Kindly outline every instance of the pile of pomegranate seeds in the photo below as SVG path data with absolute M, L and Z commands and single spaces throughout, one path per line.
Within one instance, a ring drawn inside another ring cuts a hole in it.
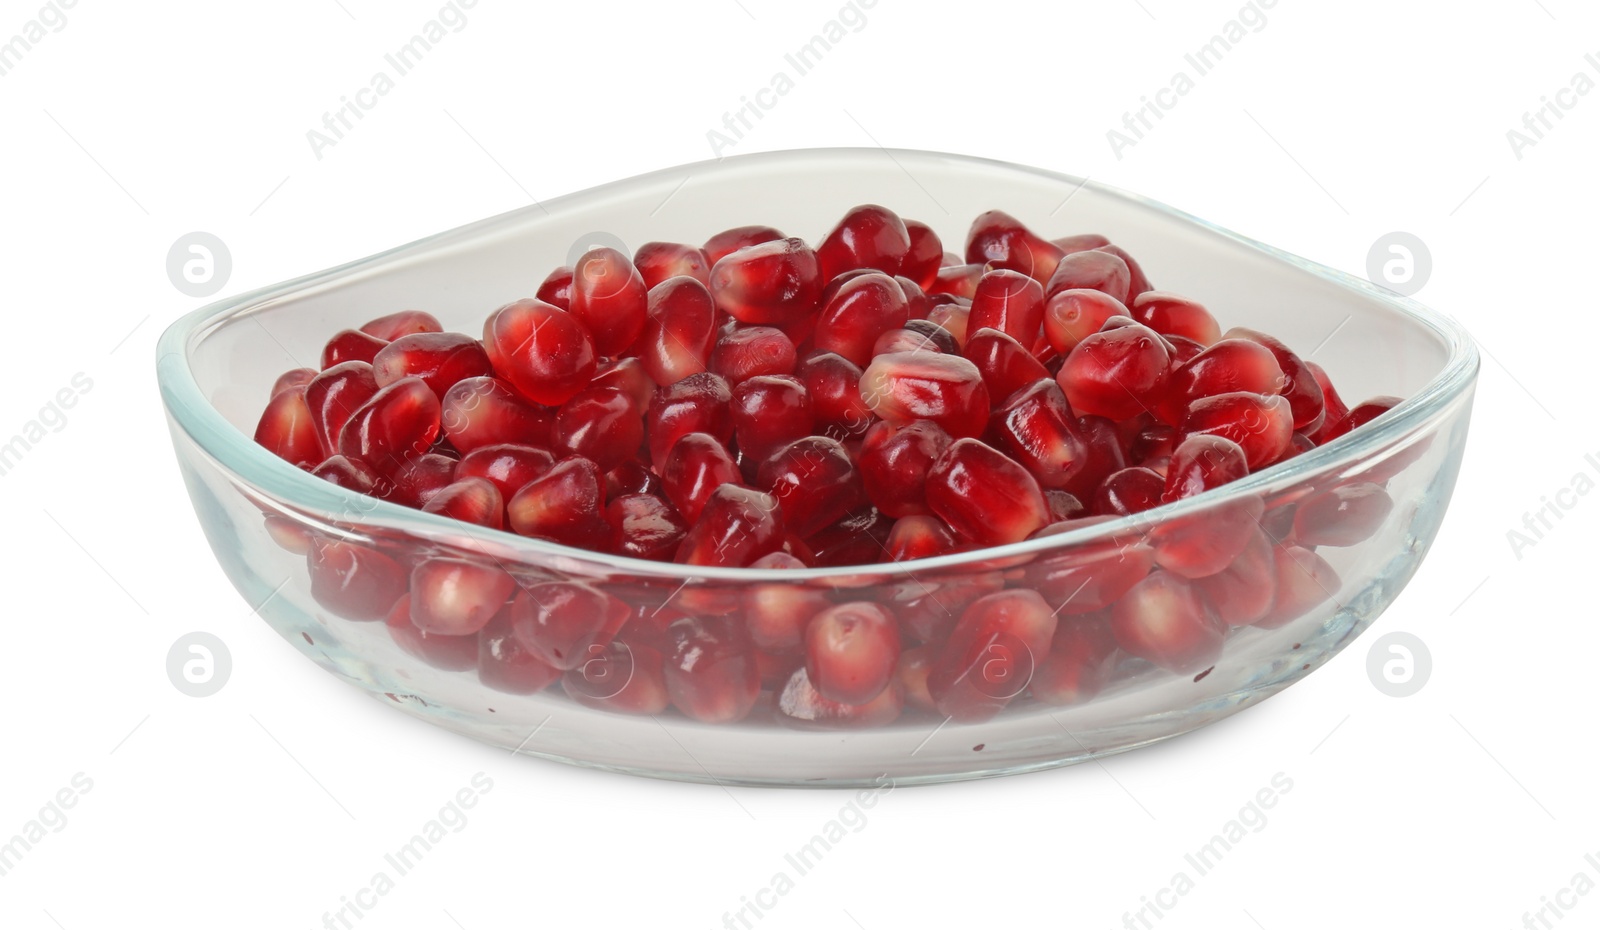
M 430 313 L 403 310 L 330 337 L 317 370 L 300 368 L 279 377 L 254 438 L 278 456 L 346 489 L 479 525 L 615 555 L 704 566 L 790 568 L 900 562 L 1018 542 L 1192 497 L 1299 454 L 1368 422 L 1399 401 L 1385 396 L 1347 409 L 1323 370 L 1266 333 L 1222 328 L 1202 303 L 1154 288 L 1133 256 L 1097 234 L 1046 240 L 1000 210 L 977 217 L 958 256 L 928 226 L 869 204 L 851 209 L 815 247 L 763 225 L 716 233 L 702 247 L 652 241 L 630 257 L 604 247 L 550 273 L 535 294 L 494 310 L 477 336 L 446 332 Z M 733 601 L 708 592 L 691 614 L 657 608 L 648 618 L 611 594 L 573 581 L 524 585 L 500 566 L 451 557 L 391 555 L 353 542 L 300 538 L 278 518 L 276 538 L 307 555 L 314 597 L 350 620 L 385 620 L 401 646 L 441 668 L 474 669 L 491 688 L 527 694 L 562 678 L 575 701 L 620 710 L 654 713 L 670 704 L 699 721 L 743 719 L 765 684 L 783 716 L 819 723 L 887 722 L 907 704 L 968 720 L 990 715 L 1014 697 L 968 673 L 998 647 L 1027 663 L 1025 687 L 1039 700 L 1066 704 L 1099 691 L 1121 653 L 1185 673 L 1209 666 L 1231 627 L 1283 624 L 1326 599 L 1338 583 L 1316 545 L 1353 545 L 1374 532 L 1391 508 L 1381 483 L 1343 484 L 1277 515 L 1248 500 L 1095 549 L 1046 554 L 1025 569 L 1022 588 L 977 572 L 883 605 L 788 584 L 751 584 Z M 598 658 L 628 666 L 612 691 L 592 680 Z

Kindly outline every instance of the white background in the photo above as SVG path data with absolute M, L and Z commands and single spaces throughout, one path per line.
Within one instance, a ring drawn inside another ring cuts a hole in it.
M 386 711 L 294 654 L 232 591 L 203 541 L 175 469 L 155 389 L 153 344 L 164 326 L 201 302 L 176 292 L 164 269 L 169 245 L 195 229 L 220 235 L 234 256 L 225 294 L 272 283 L 565 192 L 712 155 L 706 134 L 841 9 L 838 3 L 761 0 L 585 5 L 485 0 L 342 141 L 315 158 L 306 136 L 439 9 L 438 0 L 292 0 L 270 4 L 81 2 L 0 81 L 0 262 L 6 289 L 0 436 L 19 430 L 78 371 L 94 381 L 66 421 L 0 480 L 6 534 L 0 689 L 4 709 L 0 838 L 8 837 L 82 771 L 94 786 L 0 883 L 0 924 L 9 928 L 316 927 L 478 771 L 494 780 L 461 833 L 451 835 L 368 914 L 361 927 L 719 926 L 849 799 L 839 792 L 719 789 L 600 774 L 508 756 Z M 1274 701 L 1186 738 L 1091 765 L 988 782 L 896 790 L 759 924 L 768 929 L 1035 924 L 1115 928 L 1280 771 L 1294 782 L 1266 821 L 1163 917 L 1162 928 L 1513 927 L 1572 883 L 1600 847 L 1591 739 L 1597 633 L 1592 544 L 1600 503 L 1580 496 L 1555 530 L 1517 557 L 1506 535 L 1600 454 L 1594 419 L 1594 233 L 1600 93 L 1581 97 L 1544 140 L 1516 155 L 1505 134 L 1581 71 L 1600 46 L 1599 14 L 1578 0 L 1507 0 L 1486 4 L 1283 1 L 1138 144 L 1115 157 L 1105 135 L 1241 9 L 1237 0 L 1123 0 L 1025 5 L 879 0 L 852 32 L 731 151 L 870 144 L 964 152 L 1074 173 L 1149 195 L 1290 251 L 1360 274 L 1379 235 L 1409 230 L 1431 247 L 1433 276 L 1417 297 L 1463 320 L 1486 350 L 1471 443 L 1445 530 L 1415 580 L 1365 639 Z M 165 675 L 167 647 L 193 629 L 220 635 L 235 659 L 231 681 L 210 699 L 182 696 Z M 1414 698 L 1385 697 L 1364 670 L 1371 640 L 1396 629 L 1419 635 L 1433 652 L 1433 676 Z M 0 43 L 38 13 L 40 0 L 0 0 Z M 1600 894 L 1565 895 L 1568 927 L 1600 924 Z

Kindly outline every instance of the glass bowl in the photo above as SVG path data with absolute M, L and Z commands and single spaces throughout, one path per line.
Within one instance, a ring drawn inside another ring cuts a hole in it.
M 1170 738 L 1235 713 L 1309 674 L 1362 632 L 1407 584 L 1439 530 L 1463 454 L 1478 363 L 1470 338 L 1457 324 L 1407 299 L 1138 197 L 1065 175 L 970 157 L 883 149 L 814 149 L 734 157 L 643 175 L 501 215 L 324 272 L 212 304 L 173 323 L 158 344 L 159 381 L 180 468 L 204 531 L 226 575 L 285 641 L 330 672 L 400 710 L 475 739 L 540 758 L 656 777 L 738 784 L 843 786 L 948 781 L 1052 768 Z M 648 240 L 699 242 L 723 227 L 764 222 L 815 243 L 847 208 L 871 201 L 930 224 L 947 244 L 962 243 L 969 220 L 987 209 L 1005 209 L 1046 237 L 1098 231 L 1136 255 L 1157 286 L 1203 301 L 1223 324 L 1268 331 L 1325 368 L 1349 402 L 1390 394 L 1405 400 L 1367 426 L 1217 490 L 1138 514 L 996 548 L 910 562 L 793 571 L 703 568 L 614 557 L 490 530 L 344 491 L 279 459 L 250 439 L 270 386 L 283 370 L 315 364 L 330 333 L 403 308 L 427 309 L 452 329 L 476 334 L 489 310 L 533 293 L 547 271 L 594 243 L 631 249 Z M 795 660 L 754 655 L 744 627 L 744 610 L 761 597 L 819 605 L 867 601 L 887 608 L 932 651 L 966 649 L 972 660 L 952 687 L 966 696 L 948 714 L 918 706 L 901 687 L 859 719 L 831 722 L 784 686 Z M 439 557 L 501 566 L 522 586 L 582 581 L 624 602 L 631 612 L 617 641 L 587 643 L 585 662 L 562 675 L 526 662 L 501 617 L 473 637 L 429 637 L 384 619 L 414 564 Z M 1162 548 L 1243 518 L 1252 517 L 1272 542 L 1270 574 L 1231 565 L 1204 596 L 1257 622 L 1230 628 L 1213 662 L 1171 670 L 1104 646 L 1106 615 L 1131 586 L 1162 586 Z M 1036 592 L 1053 611 L 1045 639 L 953 643 L 970 603 L 1000 591 Z M 336 585 L 313 583 L 310 562 L 356 567 Z M 1340 496 L 1355 487 L 1375 507 L 1341 508 Z

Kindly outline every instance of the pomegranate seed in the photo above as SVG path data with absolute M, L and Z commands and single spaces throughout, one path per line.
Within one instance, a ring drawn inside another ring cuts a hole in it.
M 1283 397 L 1244 392 L 1235 392 L 1206 397 L 1191 403 L 1182 421 L 1181 431 L 1185 434 L 1214 434 L 1233 440 L 1243 448 L 1249 466 L 1252 471 L 1274 463 L 1287 452 L 1293 429 L 1291 407 Z
M 395 602 L 385 618 L 386 626 L 393 641 L 406 653 L 436 668 L 448 671 L 469 671 L 477 665 L 480 639 L 474 635 L 459 636 L 425 632 L 415 627 L 410 618 L 411 595 L 405 594 Z
M 1283 394 L 1290 403 L 1296 430 L 1313 433 L 1321 427 L 1326 409 L 1322 387 L 1312 369 L 1280 340 L 1258 331 L 1237 327 L 1225 334 L 1226 338 L 1240 338 L 1257 343 L 1270 351 L 1284 376 L 1285 381 L 1278 393 Z
M 810 397 L 803 383 L 793 376 L 760 376 L 742 381 L 734 390 L 731 409 L 735 437 L 741 453 L 758 463 L 763 461 L 779 448 L 796 440 L 813 434 L 815 424 Z
M 886 422 L 878 422 L 867 434 L 858 462 L 864 489 L 874 506 L 888 517 L 901 518 L 928 513 L 925 491 L 927 476 L 933 464 L 949 447 L 952 441 L 948 433 L 931 421 L 915 421 L 903 427 L 896 427 Z
M 870 268 L 892 275 L 899 273 L 910 246 L 909 231 L 898 215 L 884 207 L 869 204 L 852 208 L 826 236 L 817 248 L 816 255 L 823 280 L 828 280 L 845 271 L 861 268 Z
M 729 567 L 743 567 L 782 547 L 785 533 L 777 502 L 771 495 L 732 484 L 724 484 L 713 492 L 681 545 L 676 557 L 677 562 L 694 565 Z
M 589 331 L 595 353 L 602 356 L 617 356 L 634 344 L 645 324 L 648 286 L 627 256 L 612 248 L 595 248 L 583 255 L 574 266 L 569 312 Z
M 1157 571 L 1144 578 L 1112 606 L 1112 630 L 1118 645 L 1129 653 L 1170 671 L 1195 672 L 1214 664 L 1221 651 L 1226 629 L 1192 583 L 1173 574 Z
M 1109 475 L 1127 466 L 1126 458 L 1116 426 L 1111 420 L 1097 416 L 1080 416 L 1077 421 L 1080 435 L 1083 439 L 1086 451 L 1085 464 L 1076 477 L 1065 489 L 1086 503 L 1091 500 Z
M 734 327 L 722 333 L 714 346 L 709 363 L 710 369 L 723 377 L 733 386 L 753 376 L 792 374 L 795 370 L 797 356 L 793 341 L 781 329 L 765 326 Z
M 827 700 L 850 705 L 866 704 L 881 693 L 893 679 L 900 643 L 896 619 L 885 608 L 870 602 L 850 602 L 833 607 L 815 616 L 806 627 L 804 637 L 806 674 L 819 694 Z
M 1122 260 L 1129 270 L 1129 279 L 1128 296 L 1124 299 L 1124 303 L 1130 303 L 1143 294 L 1153 289 L 1147 277 L 1138 262 L 1125 250 L 1114 244 L 1096 247 L 1093 251 L 1111 254 Z
M 890 354 L 875 358 L 860 377 L 859 388 L 862 399 L 879 417 L 898 425 L 921 419 L 931 420 L 956 437 L 977 437 L 986 429 L 990 397 L 981 374 L 973 363 L 959 356 L 915 352 Z
M 1153 425 L 1144 428 L 1137 433 L 1129 444 L 1128 458 L 1138 464 L 1170 476 L 1168 465 L 1180 438 L 1176 429 L 1165 425 Z
M 1297 546 L 1272 548 L 1275 562 L 1276 591 L 1272 606 L 1264 618 L 1256 622 L 1257 626 L 1269 628 L 1280 627 L 1307 615 L 1324 603 L 1333 600 L 1341 585 L 1337 572 L 1320 556 L 1311 550 Z
M 526 587 L 518 592 L 510 610 L 510 621 L 517 642 L 531 654 L 549 665 L 565 670 L 576 668 L 591 654 L 592 647 L 604 647 L 621 629 L 631 614 L 630 608 L 620 600 L 585 584 L 570 582 L 547 582 Z
M 1032 345 L 1040 331 L 1044 313 L 1044 292 L 1038 281 L 1020 272 L 1002 268 L 997 268 L 984 274 L 975 288 L 969 313 L 969 332 L 991 327 L 1026 345 Z
M 373 319 L 359 328 L 361 332 L 385 341 L 393 341 L 406 336 L 425 333 L 442 333 L 443 327 L 439 320 L 431 314 L 417 310 L 405 310 Z
M 305 399 L 312 413 L 319 441 L 325 451 L 332 452 L 337 448 L 340 431 L 353 413 L 375 395 L 379 389 L 371 365 L 367 362 L 349 361 L 327 368 L 310 381 L 305 388 Z
M 305 389 L 309 384 L 319 373 L 316 369 L 308 368 L 296 368 L 285 372 L 276 379 L 269 393 L 269 399 L 288 389 Z
M 607 504 L 606 515 L 612 531 L 610 552 L 630 557 L 670 562 L 688 529 L 683 519 L 673 507 L 660 497 L 643 493 L 620 495 Z
M 601 515 L 604 503 L 601 473 L 592 461 L 576 457 L 562 460 L 545 473 L 524 486 L 507 502 L 507 514 L 511 528 L 517 533 L 568 545 L 596 548 L 609 539 L 611 530 Z
M 506 693 L 523 695 L 539 693 L 563 675 L 561 670 L 543 661 L 521 645 L 516 638 L 507 611 L 502 610 L 478 634 L 477 668 L 479 681 L 487 687 Z
M 954 335 L 940 324 L 926 319 L 910 319 L 903 330 L 927 338 L 932 351 L 954 355 L 962 353 L 962 343 L 956 339 Z M 874 355 L 883 354 L 875 350 Z
M 977 217 L 968 231 L 965 252 L 965 262 L 1018 271 L 1041 283 L 1047 281 L 1064 255 L 1061 249 L 1030 231 L 1017 218 L 998 210 L 991 210 Z
M 989 266 L 982 264 L 964 264 L 941 267 L 936 274 L 931 290 L 936 293 L 941 293 L 968 300 L 974 296 L 979 281 Z
M 894 524 L 889 535 L 886 546 L 889 559 L 896 562 L 936 557 L 952 551 L 959 541 L 947 526 L 937 518 L 929 515 L 914 515 L 900 518 Z
M 356 330 L 345 329 L 337 333 L 325 344 L 321 357 L 321 367 L 325 370 L 341 363 L 349 361 L 358 361 L 371 363 L 382 348 L 387 345 L 387 341 Z
M 1049 515 L 1037 482 L 1022 465 L 976 439 L 958 439 L 936 460 L 928 473 L 926 492 L 928 506 L 962 538 L 985 545 L 998 545 L 1020 541 L 1045 525 Z
M 689 433 L 679 439 L 668 454 L 661 471 L 663 492 L 690 525 L 698 521 L 711 494 L 724 485 L 742 483 L 743 476 L 726 447 L 713 436 L 703 433 Z
M 785 718 L 809 724 L 824 726 L 877 727 L 893 723 L 902 711 L 904 700 L 899 686 L 885 687 L 870 701 L 857 705 L 832 701 L 822 696 L 811 682 L 805 669 L 795 669 L 785 682 L 777 696 L 776 707 Z
M 444 394 L 441 405 L 441 427 L 452 446 L 465 454 L 486 446 L 510 443 L 543 447 L 549 445 L 554 418 L 547 409 L 528 403 L 505 382 L 493 377 L 470 377 L 457 382 Z
M 719 309 L 745 324 L 758 325 L 784 325 L 793 323 L 816 309 L 824 283 L 816 253 L 799 238 L 787 238 L 742 248 L 717 260 L 711 270 L 710 290 Z
M 295 388 L 280 393 L 272 397 L 258 422 L 254 435 L 255 442 L 291 464 L 302 467 L 311 468 L 321 462 L 325 456 L 305 389 Z
M 966 607 L 949 638 L 938 651 L 928 678 L 928 687 L 939 711 L 963 723 L 990 718 L 1027 688 L 1037 666 L 1047 655 L 1058 621 L 1038 592 L 1013 588 L 980 598 Z
M 725 443 L 733 437 L 731 406 L 732 395 L 729 385 L 721 376 L 708 372 L 702 372 L 688 377 L 657 392 L 647 413 L 647 433 L 651 461 L 658 470 L 662 469 L 669 451 L 682 436 L 695 432 L 706 433 L 720 443 Z
M 931 580 L 915 579 L 901 586 L 889 602 L 901 622 L 903 635 L 909 640 L 941 647 L 948 639 L 962 611 L 977 599 L 1001 590 L 1005 581 L 997 572 L 971 572 L 960 574 L 943 573 Z
M 336 454 L 323 461 L 312 470 L 311 474 L 337 486 L 357 493 L 377 496 L 376 491 L 384 479 L 373 469 L 360 461 Z
M 1109 606 L 1149 573 L 1153 565 L 1153 552 L 1135 539 L 1122 538 L 1073 546 L 1056 552 L 1046 552 L 1025 572 L 1029 582 L 1065 616 L 1095 612 Z M 1049 536 L 1072 531 L 1111 519 L 1107 517 L 1090 517 L 1075 522 L 1054 524 L 1040 531 L 1036 536 Z
M 934 290 L 937 274 L 942 264 L 943 254 L 943 244 L 932 228 L 920 222 L 908 220 L 904 222 L 908 240 L 908 250 L 901 264 L 900 273 L 908 278 L 924 291 Z
M 341 429 L 338 440 L 338 451 L 348 457 L 358 458 L 382 472 L 393 473 L 409 457 L 426 453 L 440 432 L 441 410 L 437 396 L 421 379 L 407 377 L 382 388 L 352 414 Z
M 918 283 L 903 275 L 897 275 L 894 279 L 905 298 L 908 312 L 908 323 L 913 320 L 923 320 L 932 308 L 933 304 L 932 300 Z
M 1177 425 L 1189 404 L 1198 399 L 1227 393 L 1242 392 L 1271 395 L 1283 393 L 1290 385 L 1272 352 L 1256 342 L 1244 339 L 1230 338 L 1217 341 L 1187 361 L 1175 368 L 1169 380 L 1165 402 L 1159 405 L 1157 411 L 1168 424 Z
M 732 723 L 743 719 L 754 706 L 760 691 L 759 671 L 753 649 L 741 624 L 726 618 L 685 618 L 673 621 L 666 631 L 670 645 L 665 664 L 665 683 L 673 706 L 690 718 L 707 723 Z
M 705 284 L 694 278 L 680 276 L 666 279 L 650 289 L 647 300 L 648 316 L 640 339 L 639 360 L 658 385 L 668 386 L 706 369 L 717 341 L 717 311 Z
M 1120 316 L 1127 317 L 1130 312 L 1121 301 L 1101 291 L 1082 288 L 1069 288 L 1055 293 L 1046 302 L 1042 321 L 1044 334 L 1052 350 L 1063 355 L 1069 353 L 1083 340 L 1101 331 L 1110 319 Z
M 372 362 L 373 377 L 381 388 L 407 377 L 420 378 L 440 399 L 460 380 L 493 375 L 493 370 L 488 357 L 479 341 L 460 333 L 421 333 L 402 337 L 388 344 L 376 354 Z
M 1190 579 L 1203 578 L 1225 570 L 1244 549 L 1258 531 L 1263 509 L 1260 499 L 1253 497 L 1219 503 L 1203 512 L 1162 522 L 1151 530 L 1150 537 L 1157 564 L 1168 571 Z
M 1295 512 L 1293 527 L 1293 537 L 1300 545 L 1343 547 L 1356 545 L 1372 537 L 1382 525 L 1392 510 L 1393 502 L 1382 486 L 1367 481 L 1340 486 L 1312 495 L 1299 504 Z
M 1169 378 L 1170 356 L 1161 336 L 1137 323 L 1103 330 L 1084 339 L 1067 355 L 1057 378 L 1072 408 L 1080 413 L 1123 420 L 1151 410 L 1158 402 Z
M 570 308 L 571 294 L 573 279 L 573 270 L 566 266 L 560 266 L 552 271 L 541 284 L 534 296 L 537 300 L 566 311 Z
M 1241 551 L 1223 571 L 1195 580 L 1196 587 L 1219 618 L 1230 627 L 1251 625 L 1263 619 L 1274 602 L 1277 583 L 1276 566 L 1272 541 L 1265 532 L 1255 529 Z
M 928 335 L 906 328 L 885 331 L 874 343 L 871 352 L 871 357 L 896 352 L 929 352 L 942 353 L 944 348 Z
M 378 550 L 356 543 L 314 538 L 306 554 L 311 596 L 319 605 L 348 620 L 365 621 L 382 619 L 407 589 L 407 575 L 398 563 Z
M 1088 289 L 1100 291 L 1125 304 L 1129 303 L 1130 271 L 1125 261 L 1112 253 L 1096 250 L 1071 253 L 1062 257 L 1046 281 L 1045 293 L 1052 297 L 1067 289 Z
M 689 276 L 703 285 L 709 284 L 710 263 L 700 248 L 680 243 L 652 241 L 641 245 L 635 252 L 633 262 L 648 289 L 653 289 L 663 282 L 678 276 Z
M 732 228 L 717 234 L 708 239 L 702 247 L 708 263 L 713 266 L 724 257 L 743 248 L 785 238 L 784 234 L 773 227 L 761 225 L 752 225 Z
M 823 593 L 796 583 L 762 582 L 745 586 L 742 596 L 744 618 L 753 642 L 758 649 L 776 655 L 797 655 L 801 652 L 806 626 L 812 618 L 829 607 L 829 601 Z M 803 569 L 805 564 L 787 553 L 775 552 L 756 561 L 751 567 L 758 569 Z
M 1244 450 L 1236 443 L 1222 436 L 1202 434 L 1193 434 L 1184 438 L 1171 453 L 1172 459 L 1167 471 L 1162 501 L 1169 502 L 1191 497 L 1248 475 L 1248 464 Z
M 1157 291 L 1147 291 L 1132 299 L 1130 306 L 1132 318 L 1164 336 L 1180 336 L 1193 341 L 1204 347 L 1209 347 L 1221 338 L 1220 329 L 1215 319 L 1202 304 L 1175 294 Z
M 1110 683 L 1119 655 L 1109 616 L 1102 612 L 1073 618 L 1058 624 L 1049 652 L 1035 670 L 1030 684 L 1032 696 L 1044 703 L 1059 706 L 1082 704 L 1098 695 Z
M 458 461 L 441 454 L 429 453 L 406 460 L 395 469 L 392 474 L 380 480 L 377 490 L 378 496 L 397 504 L 415 508 L 422 508 L 437 494 L 454 481 Z
M 507 305 L 494 312 L 485 323 L 484 343 L 497 374 L 509 382 L 520 393 L 534 402 L 548 406 L 558 406 L 586 387 L 596 368 L 595 349 L 588 333 L 577 317 L 539 300 L 522 300 Z
M 495 444 L 475 448 L 461 459 L 454 472 L 456 480 L 485 478 L 495 485 L 503 500 L 507 500 L 525 485 L 549 471 L 555 460 L 549 452 L 535 447 L 512 444 Z
M 588 458 L 603 471 L 607 471 L 636 456 L 645 438 L 643 410 L 621 391 L 614 388 L 599 387 L 585 390 L 567 401 L 556 414 L 552 438 L 555 449 L 560 453 Z
M 1377 418 L 1402 402 L 1401 398 L 1390 396 L 1382 396 L 1365 401 L 1350 409 L 1349 413 L 1325 432 L 1319 439 L 1322 443 L 1339 437 Z
M 1161 504 L 1166 481 L 1161 474 L 1145 467 L 1136 466 L 1122 469 L 1108 476 L 1095 494 L 1093 508 L 1095 514 L 1125 516 L 1146 511 Z
M 664 660 L 661 652 L 655 648 L 619 637 L 598 650 L 592 650 L 583 663 L 563 675 L 563 687 L 568 696 L 583 706 L 614 712 L 648 715 L 660 714 L 670 705 L 663 669 Z
M 504 525 L 504 502 L 500 491 L 494 483 L 484 478 L 468 477 L 457 480 L 434 493 L 421 508 L 424 512 L 436 514 L 495 529 L 502 529 Z
M 1002 449 L 1027 468 L 1041 488 L 1058 489 L 1067 486 L 1084 467 L 1088 452 L 1065 396 L 1057 384 L 1045 374 L 1030 386 L 1019 389 L 994 414 L 995 430 Z
M 422 560 L 413 568 L 410 578 L 410 618 L 413 625 L 422 632 L 463 637 L 478 632 L 502 609 L 515 587 L 515 581 L 501 569 L 461 559 L 436 557 Z
M 787 530 L 803 540 L 842 518 L 865 502 L 865 492 L 850 456 L 838 441 L 823 436 L 808 436 L 786 445 L 760 465 L 757 484 L 770 492 L 782 508 Z
M 919 646 L 902 651 L 896 670 L 896 682 L 905 702 L 923 711 L 936 712 L 936 705 L 928 689 L 928 679 L 935 656 L 935 650 L 929 646 Z
M 625 494 L 648 494 L 660 497 L 665 495 L 660 478 L 642 461 L 628 461 L 606 473 L 606 492 L 608 502 Z
M 823 434 L 840 440 L 863 435 L 875 420 L 875 414 L 862 398 L 860 387 L 862 372 L 859 367 L 835 353 L 824 353 L 811 356 L 797 366 L 795 374 L 803 383 L 811 400 L 815 426 Z
M 1071 253 L 1099 248 L 1111 244 L 1104 235 L 1090 233 L 1071 235 L 1051 240 L 1052 244 L 1066 253 Z
M 997 401 L 1004 401 L 1016 392 L 1050 377 L 1048 370 L 1021 344 L 1011 336 L 994 329 L 984 328 L 971 334 L 964 349 L 964 356 L 978 367 L 990 398 Z
M 1331 438 L 1328 434 L 1348 416 L 1349 409 L 1336 390 L 1326 372 L 1317 363 L 1305 362 L 1305 366 L 1316 380 L 1323 398 L 1324 410 L 1324 418 L 1320 428 L 1309 431 L 1309 435 L 1319 445 Z
M 904 326 L 910 317 L 903 289 L 890 276 L 879 273 L 869 273 L 851 278 L 843 284 L 824 306 L 818 319 L 813 343 L 817 349 L 835 353 L 858 365 L 866 364 L 872 359 L 874 343 L 885 333 Z

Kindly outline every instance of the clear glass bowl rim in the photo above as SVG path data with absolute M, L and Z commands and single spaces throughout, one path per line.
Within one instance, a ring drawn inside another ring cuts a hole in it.
M 1368 297 L 1439 335 L 1449 353 L 1443 369 L 1419 391 L 1370 423 L 1327 444 L 1212 491 L 1143 512 L 1012 544 L 905 562 L 804 569 L 718 568 L 641 560 L 581 549 L 482 527 L 349 492 L 281 460 L 227 421 L 203 395 L 188 362 L 188 352 L 219 325 L 300 290 L 337 280 L 477 232 L 487 231 L 538 208 L 531 206 L 484 219 L 341 265 L 217 301 L 184 315 L 166 328 L 157 344 L 158 385 L 168 414 L 205 454 L 240 482 L 301 512 L 324 517 L 331 525 L 352 524 L 343 514 L 362 513 L 355 526 L 397 531 L 459 548 L 464 537 L 536 562 L 582 562 L 594 573 L 622 574 L 639 579 L 757 582 L 849 580 L 851 586 L 937 572 L 976 570 L 993 561 L 1103 542 L 1235 499 L 1282 491 L 1313 474 L 1353 464 L 1420 431 L 1473 386 L 1479 366 L 1478 352 L 1467 330 L 1450 317 L 1368 281 L 1288 253 L 1143 196 L 1072 175 L 985 158 L 924 150 L 837 147 L 791 149 L 731 156 L 658 170 L 543 201 L 547 212 L 619 187 L 679 178 L 686 170 L 708 181 L 725 165 L 797 167 L 823 160 L 887 155 L 900 163 L 937 160 L 1024 173 L 1092 189 L 1258 251 L 1274 259 Z

